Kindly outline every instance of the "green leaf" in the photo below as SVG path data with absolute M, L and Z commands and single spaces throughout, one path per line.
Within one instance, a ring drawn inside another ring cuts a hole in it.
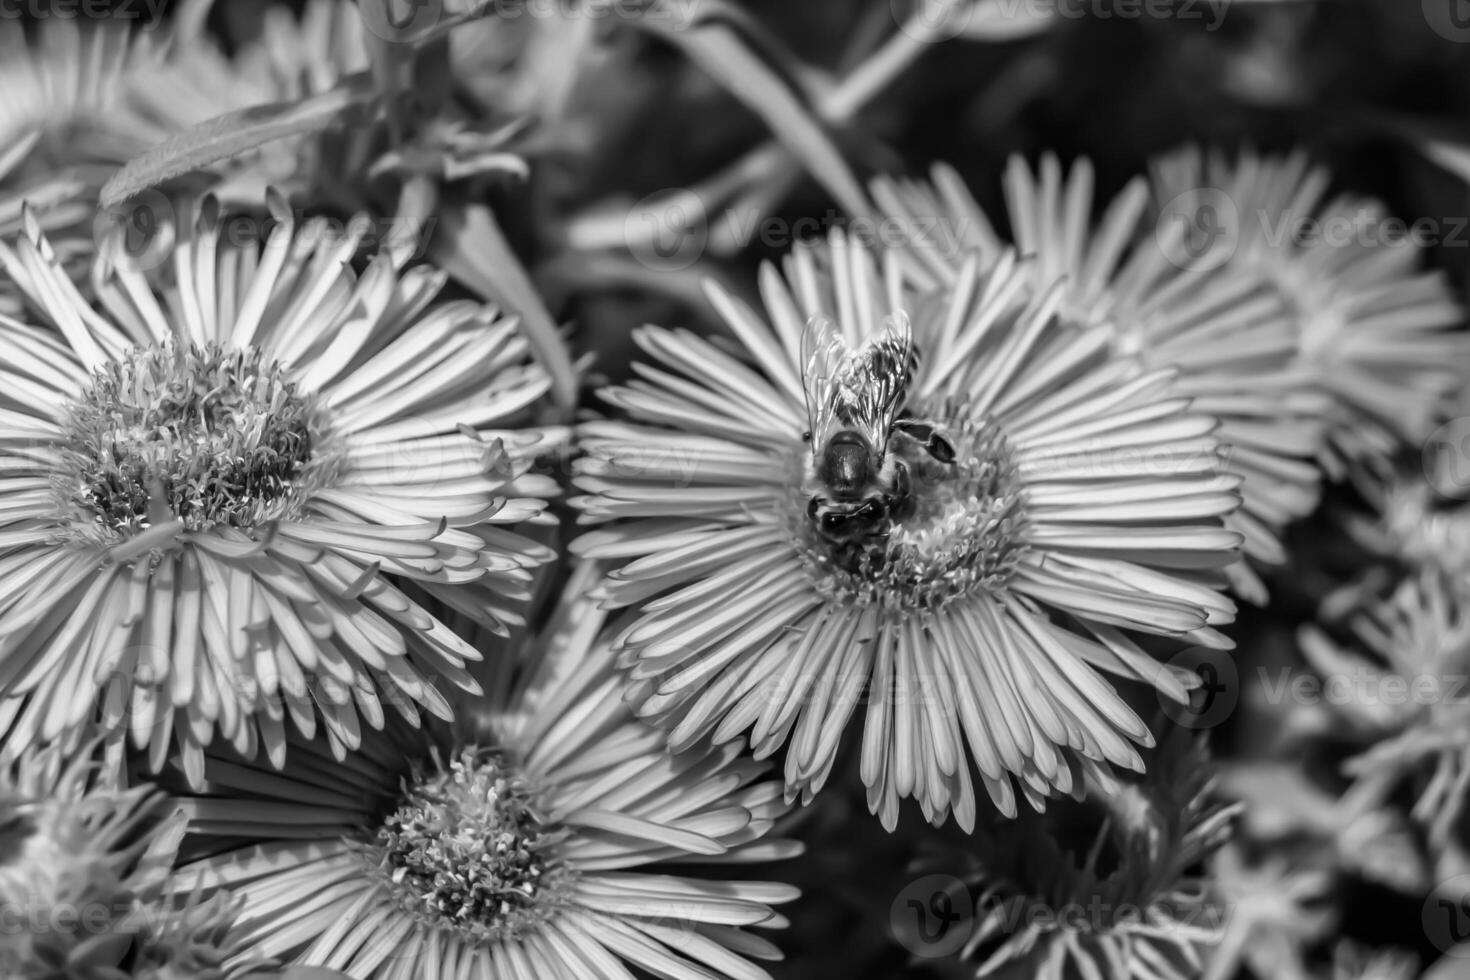
M 433 261 L 468 288 L 502 306 L 506 313 L 520 315 L 522 328 L 536 356 L 552 379 L 551 393 L 555 404 L 567 419 L 575 409 L 578 396 L 576 370 L 554 319 L 518 258 L 514 253 L 489 208 L 477 204 L 459 208 L 447 208 L 441 227 L 442 234 L 434 236 Z
M 812 108 L 773 67 L 754 52 L 729 25 L 713 18 L 703 18 L 686 27 L 671 18 L 651 13 L 637 20 L 639 24 L 684 51 L 697 65 L 765 121 L 779 139 L 851 216 L 866 216 L 871 209 L 862 188 Z M 793 69 L 786 73 L 795 78 L 799 73 Z
M 347 113 L 373 100 L 376 94 L 371 74 L 364 72 L 345 77 L 336 87 L 320 95 L 297 101 L 258 105 L 210 119 L 164 141 L 123 166 L 101 190 L 99 207 L 109 210 L 133 196 L 166 181 L 213 165 L 277 140 L 323 131 L 341 122 Z

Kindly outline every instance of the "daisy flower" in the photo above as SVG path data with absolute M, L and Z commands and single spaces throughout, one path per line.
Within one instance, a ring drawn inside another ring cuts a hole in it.
M 67 761 L 54 747 L 31 754 L 0 773 L 0 826 L 4 830 L 5 858 L 0 867 L 0 904 L 8 925 L 0 934 L 0 969 L 6 977 L 106 977 L 130 959 L 139 930 L 139 902 L 160 895 L 166 884 L 173 855 L 170 835 L 160 832 L 166 812 L 164 796 L 146 785 L 123 790 L 99 776 L 86 751 Z
M 1416 784 L 1417 800 L 1411 814 L 1430 829 L 1430 841 L 1437 846 L 1448 840 L 1465 809 L 1470 783 L 1470 692 L 1463 683 L 1470 674 L 1470 610 L 1462 591 L 1431 571 L 1406 579 L 1388 599 L 1355 618 L 1351 625 L 1361 650 L 1340 646 L 1315 626 L 1304 627 L 1299 640 L 1309 662 L 1331 682 L 1345 683 L 1353 696 L 1334 698 L 1341 736 L 1370 745 L 1343 767 L 1356 782 L 1348 794 L 1355 809 L 1378 808 L 1406 781 Z
M 1153 201 L 1166 212 L 1182 210 L 1181 218 L 1210 207 L 1219 233 L 1192 258 L 1199 263 L 1252 275 L 1288 302 L 1295 318 L 1298 359 L 1333 403 L 1320 462 L 1335 480 L 1359 466 L 1380 474 L 1399 447 L 1419 446 L 1446 414 L 1470 371 L 1470 346 L 1460 328 L 1465 317 L 1441 273 L 1422 271 L 1422 249 L 1409 236 L 1391 237 L 1388 211 L 1376 200 L 1347 194 L 1327 198 L 1331 175 L 1299 152 L 1286 157 L 1263 157 L 1244 151 L 1233 161 L 1189 147 L 1159 161 L 1155 168 Z
M 511 317 L 470 301 L 433 303 L 445 276 L 422 266 L 400 273 L 385 254 L 356 275 L 347 264 L 364 229 L 356 222 L 339 238 L 312 221 L 297 229 L 283 200 L 272 198 L 273 223 L 264 247 L 232 242 L 210 200 L 181 229 L 161 286 L 103 254 L 93 273 L 97 304 L 84 301 L 34 226 L 12 248 L 0 248 L 0 264 L 49 322 L 43 328 L 0 316 L 0 622 L 0 724 L 8 757 L 58 737 L 79 738 L 95 724 L 150 752 L 155 768 L 175 741 L 193 774 L 216 730 L 248 756 L 261 744 L 280 765 L 287 723 L 309 734 L 321 719 L 337 752 L 356 746 L 363 728 L 382 725 L 385 705 L 414 718 L 420 708 L 447 718 L 450 708 L 440 684 L 474 690 L 464 666 L 481 655 L 425 607 L 432 599 L 496 629 L 515 622 L 534 568 L 554 555 L 513 528 L 540 518 L 554 481 L 528 474 L 532 455 L 564 432 L 512 429 L 548 386 Z
M 1430 869 L 1417 829 L 1392 805 L 1361 804 L 1351 792 L 1341 797 L 1315 785 L 1297 762 L 1251 760 L 1220 766 L 1220 795 L 1244 803 L 1241 831 L 1252 840 L 1270 847 L 1295 847 L 1307 841 L 1319 842 L 1341 870 L 1406 894 L 1422 894 L 1430 879 Z M 1287 746 L 1277 745 L 1277 751 L 1291 751 Z
M 1396 949 L 1368 950 L 1348 941 L 1342 941 L 1334 949 L 1331 980 L 1415 980 L 1420 977 L 1419 960 L 1413 953 Z
M 1231 841 L 1218 850 L 1209 864 L 1209 874 L 1222 901 L 1229 910 L 1224 932 L 1209 954 L 1202 980 L 1230 980 L 1238 975 L 1243 963 L 1255 976 L 1283 980 L 1310 980 L 1312 975 L 1306 964 L 1306 948 L 1331 933 L 1336 915 L 1330 904 L 1334 888 L 1333 876 L 1328 870 L 1294 862 L 1280 854 L 1255 862 L 1241 845 Z
M 1182 268 L 1171 260 L 1176 243 L 1139 234 L 1148 204 L 1147 181 L 1138 177 L 1112 200 L 1094 226 L 1094 174 L 1085 158 L 1064 173 L 1056 157 L 1047 154 L 1034 174 L 1020 158 L 1011 158 L 1004 180 L 1007 215 L 1018 251 L 1031 258 L 1037 291 L 1061 287 L 1060 319 L 1081 329 L 1099 331 L 1117 357 L 1130 360 L 1140 375 L 1169 366 L 1179 369 L 1175 392 L 1220 421 L 1219 437 L 1228 447 L 1228 469 L 1241 475 L 1243 503 L 1227 524 L 1242 534 L 1248 562 L 1229 570 L 1236 593 L 1258 605 L 1266 600 L 1265 588 L 1252 565 L 1281 565 L 1287 558 L 1279 537 L 1285 524 L 1312 511 L 1318 498 L 1319 471 L 1312 459 L 1322 443 L 1326 400 L 1306 390 L 1308 379 L 1294 363 L 1296 328 L 1291 306 L 1250 277 L 1225 271 Z M 931 184 L 883 179 L 874 183 L 874 198 L 911 229 L 934 228 L 936 233 L 908 236 L 900 252 L 907 279 L 919 293 L 953 283 L 969 254 L 977 254 L 984 268 L 1006 247 L 956 172 L 941 164 L 934 169 Z
M 1221 937 L 1228 909 L 1196 867 L 1229 837 L 1234 810 L 1211 801 L 1209 765 L 1201 746 L 1177 731 L 1162 745 L 1146 777 L 1110 793 L 1096 793 L 1083 802 L 1064 801 L 1042 815 L 989 824 L 976 833 L 960 862 L 962 876 L 977 893 L 975 927 L 958 956 L 972 966 L 971 977 L 1023 976 L 1040 980 L 1105 976 L 1115 980 L 1186 980 L 1201 974 L 1204 952 Z M 943 870 L 953 873 L 955 855 L 945 856 Z
M 0 872 L 0 907 L 7 925 L 0 933 L 0 966 L 4 976 L 69 980 L 235 980 L 259 976 L 275 964 L 231 947 L 225 935 L 236 910 L 227 895 L 217 895 L 205 902 L 197 895 L 175 895 L 171 871 L 183 827 L 170 817 L 166 797 L 149 784 L 122 790 L 85 751 L 67 759 L 54 746 L 29 754 L 0 775 L 0 821 L 6 849 Z M 227 972 L 223 965 L 226 957 L 236 962 Z
M 28 40 L 22 23 L 7 19 L 0 23 L 0 132 L 0 238 L 18 233 L 25 201 L 46 227 L 56 228 L 90 221 L 95 210 L 94 194 L 114 166 L 148 145 L 115 120 L 126 77 L 156 56 L 144 33 L 134 34 L 120 22 L 48 18 L 35 27 L 35 38 Z
M 790 789 L 809 800 L 829 775 L 842 732 L 867 689 L 861 768 L 872 808 L 892 828 L 901 797 L 914 796 L 936 824 L 952 809 L 967 828 L 975 818 L 970 759 L 995 806 L 1014 814 L 1017 788 L 1038 809 L 1050 793 L 1080 791 L 1082 770 L 1142 765 L 1134 744 L 1150 745 L 1148 729 L 1106 678 L 1146 681 L 1171 698 L 1187 698 L 1184 682 L 1145 653 L 1129 634 L 1151 634 L 1171 645 L 1232 646 L 1217 628 L 1233 620 L 1234 606 L 1217 591 L 1219 569 L 1238 559 L 1239 537 L 1220 523 L 1238 504 L 1238 478 L 1222 471 L 1214 419 L 1190 411 L 1169 369 L 1141 374 L 1108 355 L 1101 337 L 1055 323 L 1056 293 L 1024 302 L 1029 273 L 1007 256 L 984 278 L 973 260 L 953 287 L 905 310 L 897 267 L 836 234 L 827 244 L 798 246 L 783 276 L 769 266 L 760 275 L 765 317 L 713 285 L 708 293 L 737 340 L 725 347 L 685 331 L 645 328 L 635 338 L 650 361 L 637 366 L 638 381 L 602 393 L 623 417 L 583 425 L 576 475 L 582 522 L 599 525 L 571 546 L 581 554 L 625 562 L 604 584 L 605 602 L 640 610 L 617 640 L 642 715 L 670 727 L 675 747 L 712 735 L 721 743 L 746 730 L 760 758 L 790 742 L 785 771 Z M 868 441 L 883 514 L 854 529 L 823 503 L 832 499 L 822 422 L 834 403 L 860 427 L 861 405 L 886 398 L 906 414 L 905 435 L 876 424 Z M 911 377 L 895 344 L 911 332 L 920 365 Z
M 259 971 L 275 964 L 250 956 L 237 948 L 230 935 L 237 909 L 235 902 L 226 893 L 217 893 L 204 900 L 197 890 L 193 894 L 179 896 L 167 895 L 143 909 L 144 932 L 139 938 L 130 977 L 140 980 L 232 980 L 249 970 L 251 976 L 265 977 Z M 238 968 L 228 966 L 231 960 L 239 962 Z
M 145 33 L 132 34 L 122 22 L 51 18 L 36 25 L 30 41 L 19 21 L 0 20 L 0 176 L 0 240 L 20 233 L 25 212 L 53 235 L 53 245 L 74 275 L 81 277 L 96 251 L 96 193 L 117 166 L 149 145 L 140 129 L 118 119 L 124 80 L 156 57 Z M 0 276 L 0 313 L 18 313 L 22 302 L 12 284 Z
M 382 203 L 376 179 L 388 174 L 425 174 L 447 182 L 487 172 L 527 173 L 524 160 L 509 149 L 524 125 L 516 111 L 530 103 L 518 94 L 507 108 L 505 82 L 517 80 L 508 71 L 500 87 L 501 102 L 487 103 L 466 92 L 458 73 L 464 66 L 464 43 L 452 47 L 454 98 L 426 113 L 417 103 L 373 102 L 354 125 L 272 141 L 212 166 L 205 180 L 210 191 L 231 207 L 257 206 L 266 188 L 275 188 L 315 212 L 330 209 L 348 213 Z M 365 78 L 372 66 L 365 40 L 371 33 L 355 0 L 306 0 L 298 15 L 285 5 L 261 6 L 256 35 L 240 40 L 229 54 L 207 36 L 178 39 L 166 57 L 130 78 L 125 110 L 160 140 L 233 112 L 257 106 L 299 102 Z M 488 18 L 463 25 L 484 32 L 505 34 L 504 24 Z M 467 11 L 441 10 L 440 15 L 459 15 Z M 474 106 L 462 112 L 461 98 Z M 434 98 L 426 89 L 419 98 Z
M 1376 518 L 1349 520 L 1348 528 L 1355 538 L 1380 557 L 1395 559 L 1407 568 L 1442 572 L 1448 581 L 1464 582 L 1470 574 L 1470 507 L 1459 501 L 1448 501 L 1438 497 L 1433 488 L 1422 480 L 1398 477 L 1381 484 L 1374 494 Z
M 1442 584 L 1465 594 L 1470 583 L 1470 508 L 1461 501 L 1444 498 L 1420 477 L 1397 472 L 1388 478 L 1359 481 L 1358 486 L 1369 505 L 1368 511 L 1349 511 L 1337 518 L 1349 541 L 1360 549 L 1338 574 L 1345 581 L 1330 590 L 1320 601 L 1316 617 L 1323 623 L 1340 623 L 1365 609 L 1385 602 L 1406 576 L 1437 575 Z
M 210 750 L 205 794 L 180 799 L 193 835 L 184 848 L 200 854 L 176 873 L 231 891 L 243 904 L 234 935 L 251 953 L 289 962 L 340 969 L 357 980 L 484 976 L 550 978 L 627 977 L 632 969 L 668 978 L 767 977 L 751 960 L 780 958 L 773 944 L 748 929 L 785 925 L 771 907 L 797 897 L 787 885 L 725 877 L 724 868 L 793 856 L 800 845 L 767 836 L 785 808 L 779 784 L 760 778 L 765 767 L 742 757 L 734 744 L 669 755 L 661 734 L 637 721 L 621 701 L 621 682 L 583 571 L 575 572 L 552 624 L 524 650 L 522 676 L 491 685 L 480 711 L 457 726 L 416 729 L 395 718 L 382 733 L 367 733 L 359 751 L 340 763 L 322 741 L 297 741 L 282 773 Z
M 166 56 L 130 75 L 123 103 L 125 111 L 152 134 L 155 142 L 222 115 L 254 106 L 297 101 L 329 91 L 348 76 L 370 69 L 360 14 L 353 0 L 307 0 L 299 14 L 282 5 L 263 5 L 259 15 L 259 33 L 228 54 L 207 35 L 177 40 Z M 305 136 L 274 141 L 215 166 L 209 192 L 231 206 L 258 206 L 268 188 L 278 189 L 294 200 L 308 193 L 314 206 L 334 201 L 350 211 L 364 205 L 360 200 L 342 200 L 344 180 L 319 180 L 325 174 L 362 173 L 371 161 L 366 141 L 340 131 L 327 139 Z

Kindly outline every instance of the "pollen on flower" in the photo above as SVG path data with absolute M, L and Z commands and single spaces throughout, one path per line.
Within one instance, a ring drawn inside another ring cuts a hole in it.
M 967 594 L 1004 589 L 1026 547 L 1024 504 L 1005 435 L 990 419 L 974 416 L 963 403 L 945 402 L 915 416 L 935 422 L 957 450 L 954 463 L 939 463 L 916 441 L 897 435 L 888 446 L 909 472 L 909 490 L 892 501 L 889 518 L 872 533 L 858 540 L 834 540 L 821 533 L 807 515 L 807 500 L 793 492 L 787 513 L 800 556 L 818 590 L 829 599 L 854 605 L 879 605 L 896 610 L 931 611 Z
M 278 364 L 267 364 L 258 349 L 171 344 L 139 349 L 98 369 L 88 389 L 67 407 L 63 466 L 54 483 L 65 522 L 85 539 L 109 541 L 135 534 L 163 521 L 179 520 L 191 532 L 218 527 L 251 528 L 292 514 L 331 460 L 321 449 L 327 437 L 321 411 L 312 398 L 300 392 Z
M 538 808 L 535 787 L 501 754 L 466 748 L 446 767 L 417 774 L 410 780 L 397 808 L 382 821 L 375 839 L 363 849 L 372 871 L 400 907 L 428 925 L 452 930 L 472 941 L 495 941 L 512 938 L 545 919 L 564 902 L 571 870 L 557 858 L 556 848 L 565 835 L 546 823 Z

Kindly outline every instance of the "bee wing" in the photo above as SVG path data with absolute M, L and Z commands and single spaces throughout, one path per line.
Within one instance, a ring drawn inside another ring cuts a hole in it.
M 821 445 L 823 435 L 827 432 L 838 413 L 838 401 L 843 392 L 843 381 L 852 358 L 852 353 L 833 323 L 825 317 L 817 315 L 808 320 L 802 334 L 801 349 L 804 391 L 809 429 L 814 447 Z
M 886 445 L 899 412 L 903 407 L 917 361 L 910 322 L 906 314 L 896 313 L 887 318 L 884 332 L 869 342 L 857 355 L 845 379 L 853 409 L 853 421 L 862 426 L 872 445 L 880 450 Z

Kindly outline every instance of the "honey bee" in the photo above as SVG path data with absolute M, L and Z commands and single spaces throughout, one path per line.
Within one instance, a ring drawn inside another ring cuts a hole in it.
M 956 455 L 954 447 L 935 424 L 910 417 L 905 410 L 907 391 L 920 361 L 906 316 L 890 316 L 884 332 L 857 348 L 850 347 L 829 321 L 817 316 L 809 321 L 801 341 L 808 428 L 803 437 L 810 445 L 802 491 L 808 496 L 808 514 L 819 533 L 838 544 L 847 546 L 885 533 L 892 519 L 901 519 L 910 508 L 912 485 L 907 457 L 916 448 L 942 464 L 953 464 Z

